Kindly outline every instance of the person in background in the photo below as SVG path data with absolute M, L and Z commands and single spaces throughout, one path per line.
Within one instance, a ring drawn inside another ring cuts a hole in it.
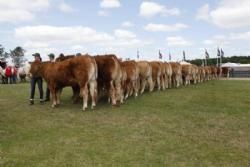
M 7 66 L 5 70 L 5 74 L 7 82 L 7 84 L 12 84 L 12 67 L 11 66 Z
M 12 69 L 13 72 L 12 79 L 13 84 L 16 84 L 17 82 L 17 66 L 13 66 Z
M 50 91 L 48 87 L 48 86 L 47 84 L 46 95 L 45 102 L 50 101 Z M 52 53 L 51 52 L 48 56 L 49 58 L 50 63 L 51 62 L 55 62 L 55 55 Z
M 31 88 L 30 101 L 30 105 L 33 105 L 34 103 L 34 99 L 35 91 L 36 83 L 37 83 L 39 91 L 40 97 L 40 102 L 42 105 L 44 101 L 43 98 L 43 81 L 42 77 L 38 76 L 32 76 L 31 79 L 30 84 L 31 82 Z M 35 62 L 42 62 L 42 60 L 39 53 L 36 53 L 31 56 L 34 56 L 35 60 Z

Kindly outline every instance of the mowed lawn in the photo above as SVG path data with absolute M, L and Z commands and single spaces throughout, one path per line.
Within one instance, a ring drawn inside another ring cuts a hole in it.
M 55 109 L 50 108 L 50 102 L 41 106 L 37 100 L 34 106 L 28 106 L 29 84 L 7 85 L 0 85 L 0 166 L 36 166 L 40 167 L 65 166 L 138 166 L 213 166 L 250 166 L 250 81 L 224 81 L 211 81 L 207 83 L 158 92 L 146 93 L 136 99 L 131 98 L 123 105 L 113 108 L 104 101 L 98 104 L 97 108 L 93 111 L 89 109 L 85 112 L 81 112 L 81 103 L 72 105 L 70 98 L 72 93 L 70 89 L 64 89 L 62 97 L 62 105 Z

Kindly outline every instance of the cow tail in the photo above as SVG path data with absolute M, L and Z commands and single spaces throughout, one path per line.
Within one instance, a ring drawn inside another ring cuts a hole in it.
M 97 79 L 98 75 L 98 67 L 96 62 L 94 58 L 93 58 L 95 69 L 95 79 Z

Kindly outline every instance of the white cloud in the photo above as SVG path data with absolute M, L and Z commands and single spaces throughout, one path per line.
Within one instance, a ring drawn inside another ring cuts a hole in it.
M 211 39 L 204 40 L 203 43 L 207 45 L 218 46 L 226 46 L 230 44 L 235 44 L 239 43 L 239 39 L 242 43 L 243 39 L 245 41 L 250 41 L 250 31 L 246 32 L 236 33 L 231 33 L 227 35 L 216 35 L 212 37 L 211 38 Z
M 155 32 L 165 32 L 180 31 L 180 30 L 188 28 L 188 25 L 180 23 L 175 24 L 171 25 L 163 24 L 158 24 L 151 23 L 147 24 L 144 28 L 145 30 Z
M 209 21 L 210 17 L 209 19 L 210 15 L 209 17 L 209 11 L 210 9 L 209 4 L 206 4 L 204 5 L 200 8 L 199 8 L 197 12 L 196 19 L 199 20 Z
M 100 4 L 100 7 L 103 8 L 117 8 L 121 6 L 120 1 L 118 0 L 102 0 Z
M 70 5 L 63 2 L 63 4 L 62 2 L 59 6 L 59 8 L 62 12 L 69 13 L 73 12 L 74 10 Z
M 125 30 L 119 29 L 118 29 L 114 31 L 114 35 L 118 38 L 127 39 L 136 38 L 136 36 L 133 32 Z
M 40 52 L 46 54 L 49 52 L 49 48 L 53 48 L 57 54 L 61 52 L 69 53 L 73 51 L 73 52 L 77 52 L 82 51 L 84 45 L 84 51 L 96 51 L 94 52 L 103 51 L 107 51 L 107 48 L 114 48 L 120 51 L 122 47 L 125 50 L 129 48 L 135 48 L 143 46 L 148 44 L 146 40 L 142 40 L 138 39 L 136 34 L 130 31 L 121 29 L 117 29 L 112 32 L 114 33 L 108 33 L 96 31 L 95 29 L 89 27 L 77 26 L 72 26 L 64 27 L 44 25 L 38 26 L 29 26 L 19 27 L 15 29 L 15 39 L 19 44 L 23 43 L 26 50 L 30 52 L 33 51 Z
M 153 2 L 145 1 L 147 2 L 142 2 L 142 4 L 140 6 L 140 16 L 150 18 L 157 15 L 161 15 L 165 16 L 170 15 L 180 15 L 180 10 L 177 8 L 173 8 L 169 9 L 163 5 Z
M 250 1 L 248 0 L 237 0 L 239 1 L 231 0 L 220 0 L 220 2 L 218 6 L 214 9 L 213 10 L 209 10 L 209 6 L 207 5 L 204 6 L 199 9 L 197 14 L 197 18 L 203 20 L 208 21 L 222 28 L 235 28 L 246 27 L 250 27 L 250 9 L 249 11 L 250 5 Z
M 22 39 L 34 41 L 49 42 L 49 41 L 53 42 L 66 42 L 64 41 L 73 42 L 99 42 L 111 40 L 114 38 L 112 36 L 106 33 L 97 32 L 97 31 L 91 28 L 87 27 L 78 26 L 72 27 L 60 27 L 44 25 L 40 25 L 42 26 L 28 26 L 17 28 L 15 30 L 15 36 Z
M 122 23 L 121 26 L 127 28 L 133 27 L 135 25 L 133 23 L 129 21 L 126 21 Z
M 75 50 L 83 50 L 83 46 L 81 45 L 74 45 L 70 47 L 72 48 L 70 49 Z
M 49 8 L 49 0 L 10 0 L 6 1 L 2 0 L 0 2 L 0 22 L 7 22 L 14 23 L 18 22 L 29 21 L 33 20 L 36 16 L 37 13 L 45 10 Z
M 109 16 L 109 12 L 108 11 L 100 10 L 98 12 L 99 17 L 100 16 L 106 16 L 104 17 Z
M 218 47 L 218 46 L 220 47 L 229 45 L 231 42 L 229 38 L 227 37 L 229 36 L 221 35 L 216 35 L 214 36 L 210 39 L 204 40 L 203 43 L 207 45 L 210 45 L 214 47 Z
M 229 35 L 229 39 L 234 40 L 250 40 L 250 31 L 246 32 L 240 33 L 232 33 Z
M 191 46 L 192 44 L 192 42 L 188 41 L 182 37 L 180 36 L 173 36 L 171 37 L 167 37 L 167 45 L 170 47 L 180 47 Z

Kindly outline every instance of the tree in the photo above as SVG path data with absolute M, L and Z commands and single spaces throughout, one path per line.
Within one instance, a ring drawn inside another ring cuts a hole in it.
M 9 55 L 6 51 L 5 53 L 5 49 L 0 43 L 0 59 L 5 59 L 9 57 Z
M 25 51 L 22 47 L 18 46 L 13 50 L 10 50 L 10 55 L 15 66 L 19 67 L 23 65 L 25 63 L 26 59 L 25 60 L 24 55 Z

